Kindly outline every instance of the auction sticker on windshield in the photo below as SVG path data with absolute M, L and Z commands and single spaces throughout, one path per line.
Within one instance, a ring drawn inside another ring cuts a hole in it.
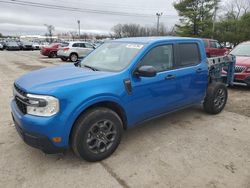
M 129 48 L 140 49 L 144 46 L 143 45 L 135 44 L 127 44 L 128 45 L 125 47 Z

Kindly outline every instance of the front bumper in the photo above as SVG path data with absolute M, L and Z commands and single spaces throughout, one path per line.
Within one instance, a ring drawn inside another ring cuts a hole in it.
M 59 123 L 60 122 L 57 118 L 53 117 L 45 118 L 43 117 L 33 116 L 26 114 L 25 115 L 20 111 L 16 105 L 14 99 L 11 103 L 11 107 L 12 117 L 16 128 L 19 134 L 24 141 L 24 142 L 33 147 L 40 149 L 46 153 L 59 153 L 65 150 L 68 146 L 68 142 L 66 134 L 65 135 L 64 125 Z M 63 141 L 55 143 L 51 140 L 55 137 L 61 137 Z
M 31 133 L 27 132 L 20 127 L 20 126 L 15 120 L 12 113 L 12 115 L 13 121 L 16 129 L 20 136 L 26 144 L 32 147 L 39 149 L 48 154 L 60 153 L 66 150 L 66 148 L 61 147 L 57 147 L 54 145 L 53 144 L 48 137 L 39 134 L 33 133 Z
M 250 87 L 250 73 L 242 73 L 238 74 L 235 74 L 234 78 L 234 82 L 242 84 L 249 85 Z

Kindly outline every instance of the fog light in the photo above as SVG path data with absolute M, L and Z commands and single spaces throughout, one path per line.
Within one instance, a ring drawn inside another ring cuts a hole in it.
M 62 138 L 60 137 L 54 137 L 53 139 L 52 137 L 53 142 L 61 142 L 62 140 Z

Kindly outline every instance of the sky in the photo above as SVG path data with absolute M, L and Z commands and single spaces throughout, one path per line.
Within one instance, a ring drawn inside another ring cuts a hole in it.
M 20 35 L 45 34 L 47 30 L 44 24 L 54 25 L 55 29 L 55 33 L 69 32 L 76 31 L 78 27 L 77 20 L 80 20 L 81 32 L 106 34 L 111 32 L 111 28 L 116 24 L 121 23 L 137 23 L 146 26 L 151 26 L 156 25 L 157 19 L 156 12 L 163 12 L 163 16 L 160 18 L 160 22 L 164 23 L 169 29 L 177 23 L 178 23 L 178 15 L 173 6 L 174 0 L 104 0 L 37 0 L 0 0 L 0 33 L 7 35 Z M 56 7 L 61 6 L 73 8 L 75 10 L 79 10 L 80 12 L 76 11 L 60 10 L 63 8 L 56 9 L 52 9 L 37 7 L 25 6 L 14 4 L 3 3 L 6 2 L 14 2 L 12 1 L 22 4 L 28 2 L 28 4 L 33 3 L 39 3 L 53 5 L 49 7 Z M 123 16 L 118 13 L 116 12 L 122 12 Z M 111 14 L 107 14 L 108 11 Z

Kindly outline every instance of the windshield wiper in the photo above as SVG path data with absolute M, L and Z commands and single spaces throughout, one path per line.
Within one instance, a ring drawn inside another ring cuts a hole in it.
M 99 70 L 95 68 L 87 65 L 82 65 L 85 67 L 90 69 L 94 71 L 98 71 Z

